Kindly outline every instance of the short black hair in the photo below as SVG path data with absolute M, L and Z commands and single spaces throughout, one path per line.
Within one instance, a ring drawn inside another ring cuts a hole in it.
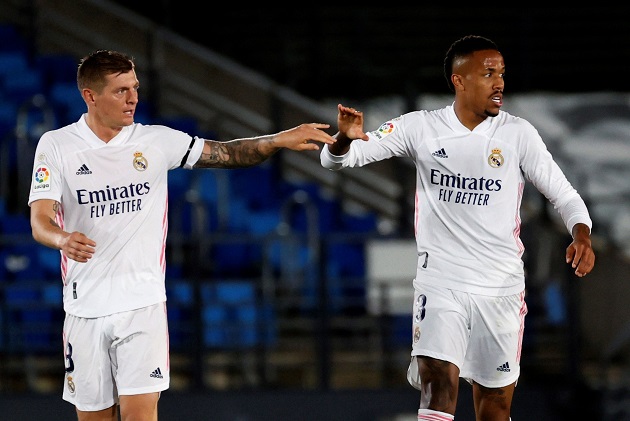
M 447 51 L 444 61 L 444 73 L 448 86 L 451 91 L 454 91 L 454 87 L 451 80 L 451 76 L 453 71 L 453 64 L 456 59 L 466 56 L 474 52 L 484 50 L 498 50 L 497 45 L 491 40 L 485 37 L 476 35 L 467 35 L 453 42 Z

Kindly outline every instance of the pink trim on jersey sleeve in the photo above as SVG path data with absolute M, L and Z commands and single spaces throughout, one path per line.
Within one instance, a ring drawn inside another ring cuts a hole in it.
M 64 253 L 60 251 L 60 269 L 62 282 L 65 287 L 66 284 L 66 279 L 68 268 L 68 258 Z M 56 222 L 62 230 L 65 230 L 64 215 L 63 206 L 60 206 L 58 211 L 54 218 Z
M 167 194 L 165 208 L 162 221 L 162 243 L 160 257 L 160 262 L 162 273 L 166 273 L 166 261 L 165 254 L 166 244 L 166 240 L 168 229 L 168 196 Z
M 518 253 L 519 259 L 523 255 L 525 247 L 520 238 L 521 222 L 520 214 L 519 210 L 521 205 L 525 184 L 523 183 L 519 183 L 517 205 L 515 215 L 515 229 L 513 233 L 516 243 L 518 249 Z
M 415 193 L 414 204 L 414 235 L 416 239 L 418 235 L 418 228 L 419 222 L 418 224 L 419 216 L 419 197 L 417 189 L 416 189 Z

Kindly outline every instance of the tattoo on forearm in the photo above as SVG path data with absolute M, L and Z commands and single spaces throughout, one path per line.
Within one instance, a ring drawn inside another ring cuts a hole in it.
M 60 203 L 55 201 L 53 204 L 53 210 L 56 216 L 57 212 L 58 213 L 60 205 Z M 50 224 L 55 227 L 60 228 L 60 227 L 55 220 L 56 219 L 51 218 L 50 220 Z
M 265 160 L 274 153 L 270 152 L 265 153 L 261 148 L 259 139 L 243 139 L 240 140 L 222 143 L 221 142 L 207 141 L 206 144 L 210 146 L 210 153 L 202 153 L 201 157 L 194 166 L 196 168 L 233 168 L 253 166 Z

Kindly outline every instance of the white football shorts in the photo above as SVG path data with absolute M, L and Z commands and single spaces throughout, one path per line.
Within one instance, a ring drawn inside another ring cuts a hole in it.
M 412 326 L 412 356 L 407 375 L 409 383 L 416 389 L 420 389 L 420 381 L 416 356 L 422 355 L 454 363 L 460 370 L 460 377 L 470 382 L 474 381 L 485 387 L 504 387 L 517 381 L 520 374 L 520 362 L 525 315 L 527 310 L 523 292 L 508 296 L 497 297 L 472 294 L 421 283 L 414 291 Z
M 105 409 L 117 404 L 119 395 L 132 395 L 163 391 L 168 389 L 170 380 L 168 327 L 167 320 L 166 303 L 159 303 L 151 306 L 96 318 L 84 318 L 66 315 L 63 328 L 66 373 L 64 382 L 63 399 L 75 405 L 77 409 L 84 411 L 96 411 Z

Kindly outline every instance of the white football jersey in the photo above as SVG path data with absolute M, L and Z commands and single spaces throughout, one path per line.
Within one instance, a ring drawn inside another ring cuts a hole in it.
M 588 211 L 583 201 L 552 157 L 536 129 L 527 121 L 502 111 L 495 117 L 489 117 L 471 131 L 460 123 L 452 105 L 433 111 L 414 111 L 383 123 L 377 130 L 368 133 L 369 141 L 354 140 L 348 153 L 343 156 L 334 156 L 324 147 L 320 155 L 322 165 L 332 170 L 360 166 L 394 157 L 410 157 L 417 168 L 414 225 L 419 259 L 415 282 L 424 282 L 462 291 L 495 296 L 516 294 L 524 290 L 523 244 L 520 238 L 520 207 L 526 181 L 530 180 L 558 210 L 569 231 L 579 222 L 592 226 Z
M 201 154 L 204 141 L 180 131 L 163 126 L 134 124 L 123 128 L 119 134 L 106 144 L 91 131 L 82 115 L 78 122 L 43 134 L 36 148 L 29 203 L 39 199 L 51 199 L 62 203 L 55 220 L 67 232 L 79 231 L 96 242 L 94 257 L 84 264 L 61 256 L 64 309 L 67 313 L 81 317 L 97 317 L 139 308 L 165 301 L 165 247 L 168 227 L 167 176 L 169 170 L 181 167 L 191 169 Z

